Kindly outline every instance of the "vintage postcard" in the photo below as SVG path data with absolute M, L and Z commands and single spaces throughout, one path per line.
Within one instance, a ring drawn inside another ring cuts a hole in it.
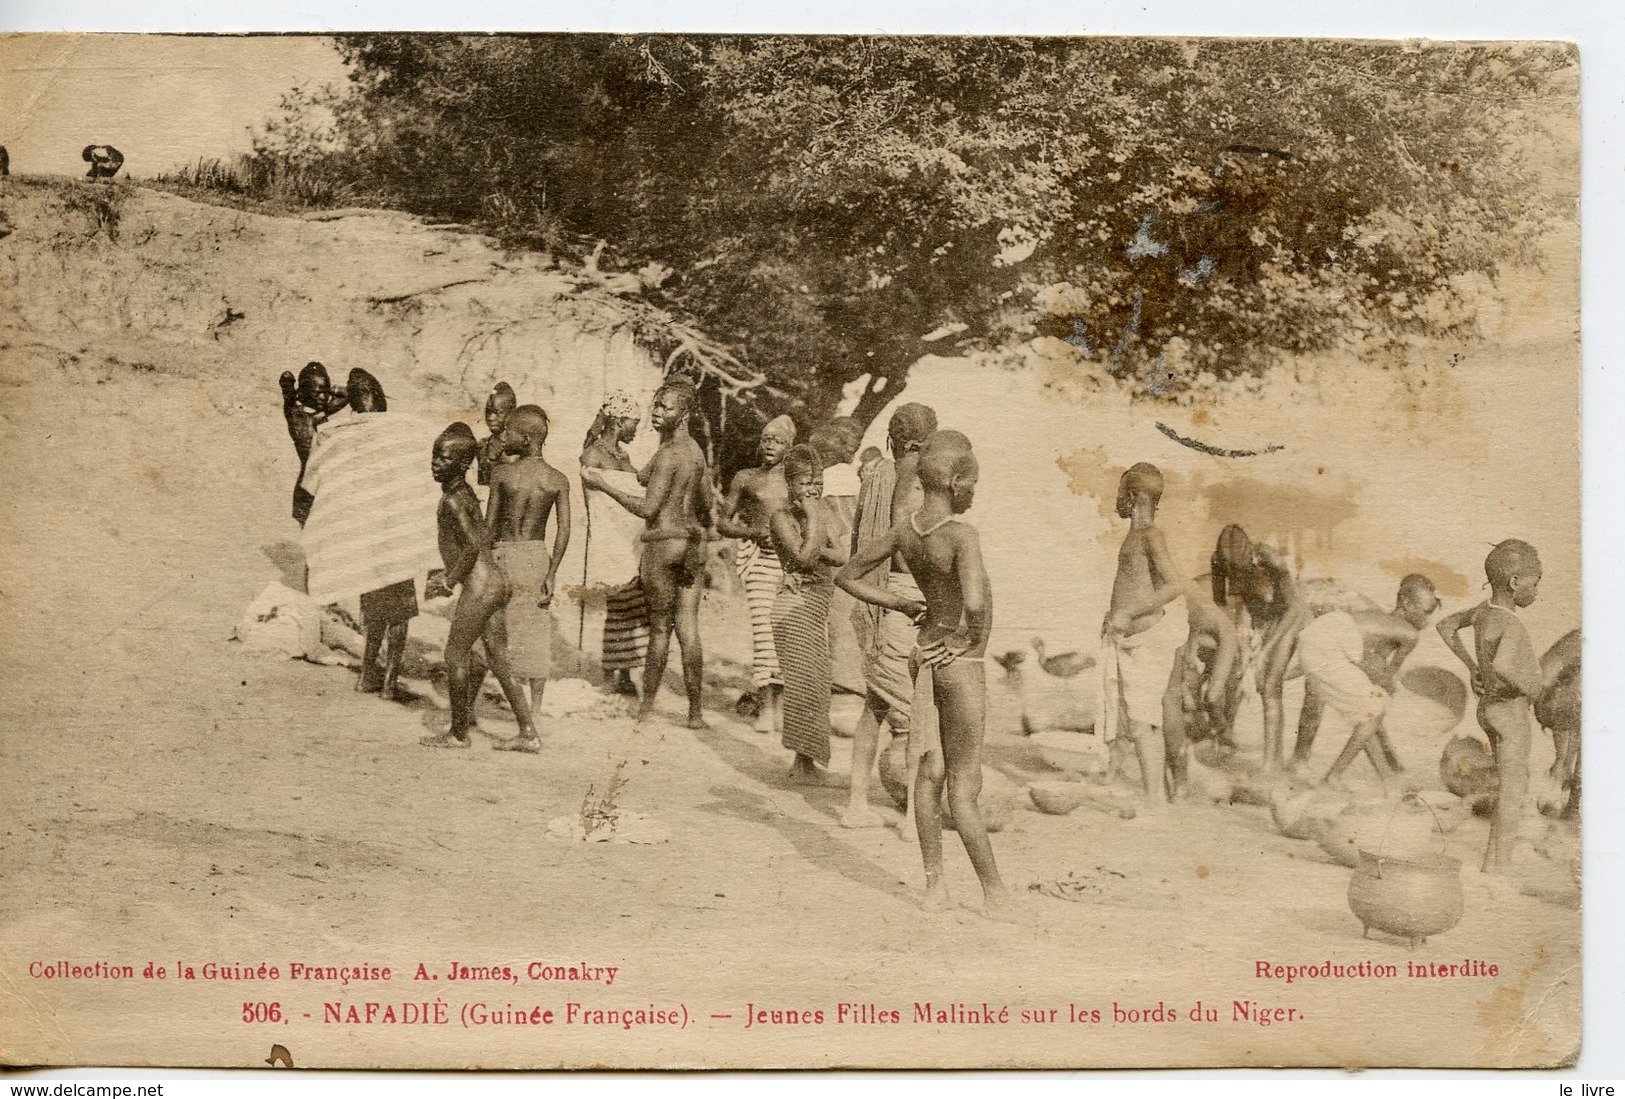
M 1560 1067 L 1581 1040 L 1578 53 L 1570 44 L 1226 39 L 356 34 L 331 36 L 16 35 L 0 38 L 0 450 L 12 479 L 0 549 L 0 1063 L 265 1068 L 1010 1068 L 1292 1066 Z

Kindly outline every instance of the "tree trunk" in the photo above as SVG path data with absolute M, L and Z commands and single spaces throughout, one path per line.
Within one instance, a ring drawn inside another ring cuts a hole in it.
M 883 409 L 897 398 L 907 388 L 907 374 L 911 364 L 899 364 L 886 373 L 874 373 L 851 414 L 865 431 Z

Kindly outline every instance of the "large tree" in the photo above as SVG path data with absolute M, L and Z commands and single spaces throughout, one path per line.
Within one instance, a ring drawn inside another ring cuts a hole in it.
M 341 39 L 353 83 L 337 107 L 344 160 L 378 199 L 419 212 L 476 223 L 515 243 L 569 249 L 603 237 L 625 265 L 659 259 L 678 272 L 658 299 L 773 383 L 776 401 L 797 397 L 822 414 L 855 379 L 871 379 L 857 414 L 866 420 L 896 394 L 922 353 L 1011 346 L 1042 334 L 1062 337 L 1082 356 L 1152 392 L 1180 391 L 1202 377 L 1254 373 L 1281 357 L 1346 344 L 1372 352 L 1409 334 L 1471 333 L 1464 282 L 1531 259 L 1548 216 L 1526 155 L 1575 82 L 1575 56 L 1566 47 L 1214 40 L 366 35 Z M 295 139 L 266 155 L 303 155 Z

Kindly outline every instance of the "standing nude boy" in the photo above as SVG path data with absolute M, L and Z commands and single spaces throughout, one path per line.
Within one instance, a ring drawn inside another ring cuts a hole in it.
M 1120 549 L 1109 611 L 1103 631 L 1101 713 L 1096 727 L 1110 746 L 1124 735 L 1132 742 L 1138 759 L 1144 794 L 1154 805 L 1167 801 L 1163 705 L 1188 628 L 1185 618 L 1168 612 L 1166 605 L 1186 593 L 1186 584 L 1177 577 L 1163 533 L 1153 525 L 1165 482 L 1157 466 L 1140 462 L 1122 474 L 1116 504 L 1117 514 L 1132 523 Z
M 693 387 L 675 379 L 656 392 L 650 419 L 662 442 L 646 470 L 648 477 L 645 493 L 641 497 L 608 484 L 597 469 L 583 468 L 581 475 L 584 488 L 603 492 L 646 523 L 641 575 L 650 626 L 639 720 L 650 715 L 667 663 L 671 634 L 675 629 L 680 647 L 688 706 L 687 723 L 690 728 L 706 728 L 702 710 L 703 656 L 698 626 L 699 584 L 706 562 L 706 545 L 711 519 L 712 496 L 705 456 L 685 426 L 694 401 Z
M 1014 905 L 1001 879 L 978 802 L 982 781 L 982 753 L 986 709 L 985 650 L 992 619 L 991 591 L 975 529 L 958 518 L 972 506 L 979 470 L 969 439 L 957 431 L 941 431 L 932 436 L 921 453 L 917 472 L 925 496 L 921 507 L 881 539 L 864 546 L 837 575 L 837 583 L 859 600 L 909 615 L 920 624 L 915 655 L 916 685 L 910 743 L 923 740 L 915 812 L 926 877 L 925 908 L 936 911 L 949 903 L 943 872 L 941 805 L 945 780 L 952 818 L 984 892 L 984 911 L 991 916 L 1008 917 Z M 883 586 L 858 579 L 896 555 L 900 554 L 923 595 L 923 601 L 905 598 Z M 925 711 L 935 709 L 936 722 L 928 722 Z
M 1528 634 L 1515 612 L 1534 603 L 1543 570 L 1534 546 L 1511 538 L 1496 545 L 1485 560 L 1485 572 L 1491 587 L 1491 598 L 1470 611 L 1448 617 L 1438 625 L 1441 636 L 1467 665 L 1479 700 L 1476 716 L 1491 745 L 1499 777 L 1499 790 L 1482 868 L 1486 873 L 1503 872 L 1510 866 L 1529 780 L 1532 703 L 1542 698 L 1547 684 Z M 1474 628 L 1474 659 L 1468 658 L 1455 635 L 1465 623 Z
M 554 579 L 570 538 L 569 481 L 541 457 L 549 429 L 546 414 L 539 406 L 523 405 L 509 414 L 502 434 L 504 451 L 519 455 L 518 460 L 494 467 L 482 547 L 487 547 L 507 595 L 477 602 L 466 625 L 471 628 L 455 653 L 466 670 L 466 650 L 483 631 L 489 616 L 500 611 L 504 613 L 512 675 L 530 686 L 529 719 L 518 736 L 494 745 L 497 750 L 536 753 L 541 745 L 534 723 L 551 663 L 551 605 Z M 470 551 L 457 566 L 448 567 L 443 580 L 448 588 L 461 583 L 480 558 Z M 557 511 L 557 530 L 550 555 L 544 541 L 550 517 Z M 452 680 L 452 693 L 468 689 L 460 680 Z M 447 641 L 448 671 L 453 654 L 451 641 Z
M 505 693 L 524 737 L 533 742 L 537 739 L 529 707 L 509 667 L 504 615 L 497 612 L 507 604 L 511 591 L 484 541 L 486 533 L 477 497 L 467 481 L 467 471 L 479 448 L 471 429 L 455 422 L 438 436 L 431 455 L 431 473 L 444 492 L 437 510 L 439 552 L 448 571 L 458 567 L 469 554 L 474 562 L 463 573 L 463 590 L 455 609 L 445 653 L 453 722 L 447 734 L 422 740 L 428 746 L 465 748 L 471 744 L 470 731 L 476 727 L 475 709 L 487 662 Z M 437 587 L 432 580 L 428 595 L 450 594 L 451 589 L 442 579 Z M 482 663 L 472 647 L 477 639 L 483 645 L 485 659 Z

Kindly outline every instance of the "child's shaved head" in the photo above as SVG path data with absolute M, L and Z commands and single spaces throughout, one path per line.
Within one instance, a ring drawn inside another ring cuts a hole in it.
M 1120 482 L 1121 490 L 1127 493 L 1144 492 L 1150 496 L 1153 502 L 1159 502 L 1164 489 L 1164 478 L 1159 468 L 1152 463 L 1140 462 L 1130 467 L 1124 474 Z
M 516 407 L 506 420 L 506 428 L 516 434 L 529 438 L 534 438 L 540 443 L 545 443 L 549 432 L 549 419 L 544 409 L 536 405 L 524 405 Z
M 693 384 L 687 379 L 678 374 L 667 379 L 656 392 L 655 396 L 669 395 L 677 399 L 681 405 L 681 415 L 686 418 L 692 411 L 697 398 L 697 392 Z
M 787 479 L 806 473 L 823 472 L 824 457 L 815 446 L 809 443 L 792 446 L 786 453 L 782 461 L 784 474 Z
M 1436 609 L 1439 601 L 1434 584 L 1427 576 L 1417 573 L 1412 573 L 1403 578 L 1398 589 L 1397 597 L 1400 602 L 1414 606 L 1420 609 L 1429 608 Z
M 1492 587 L 1506 587 L 1514 576 L 1526 575 L 1540 569 L 1538 554 L 1533 546 L 1519 539 L 1508 539 L 1496 545 L 1487 556 L 1485 562 L 1486 576 Z
M 436 439 L 436 444 L 445 456 L 465 464 L 473 459 L 478 449 L 478 444 L 471 428 L 462 422 L 454 422 L 442 431 Z
M 933 409 L 925 405 L 911 402 L 898 407 L 888 423 L 888 438 L 895 454 L 901 456 L 912 450 L 919 449 L 936 432 L 937 418 Z
M 955 476 L 967 474 L 975 469 L 975 459 L 970 440 L 963 433 L 953 430 L 942 430 L 932 434 L 921 451 L 918 474 L 922 487 L 929 489 L 948 489 Z

